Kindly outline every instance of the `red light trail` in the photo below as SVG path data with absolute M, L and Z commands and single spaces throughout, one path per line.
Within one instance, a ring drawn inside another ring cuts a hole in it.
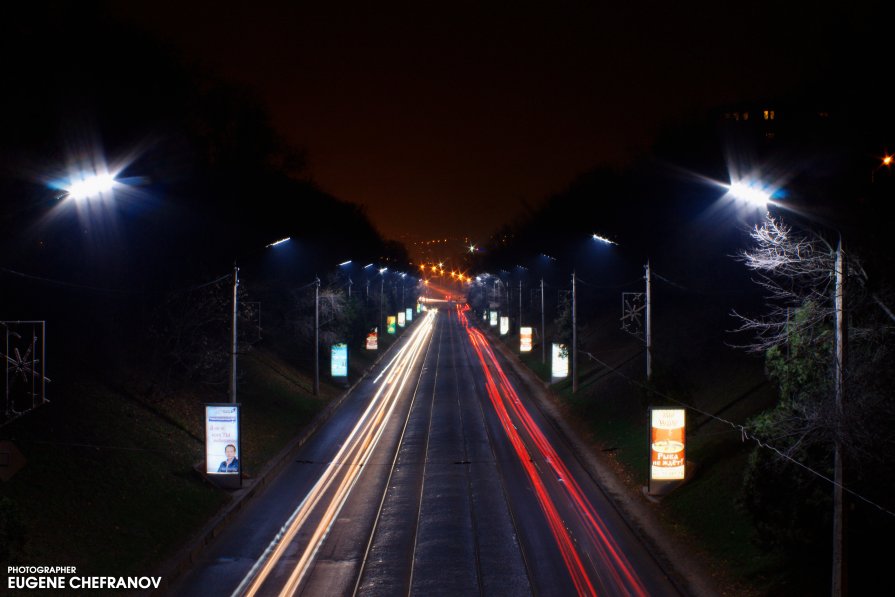
M 489 342 L 481 332 L 468 324 L 466 313 L 468 306 L 457 307 L 457 315 L 467 332 L 472 346 L 478 358 L 485 376 L 487 393 L 498 417 L 531 483 L 574 585 L 579 595 L 598 595 L 594 580 L 603 593 L 645 596 L 647 591 L 600 517 L 565 464 L 522 403 L 495 356 Z M 598 570 L 597 579 L 592 579 L 576 546 L 576 542 L 562 518 L 556 503 L 550 493 L 540 470 L 535 464 L 536 457 L 549 465 L 587 531 L 590 542 L 601 559 L 601 569 L 609 573 L 604 579 Z M 538 453 L 532 455 L 513 419 L 520 423 Z

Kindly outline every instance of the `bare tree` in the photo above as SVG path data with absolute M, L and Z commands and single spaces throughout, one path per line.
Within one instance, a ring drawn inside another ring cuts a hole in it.
M 744 347 L 751 352 L 765 352 L 772 347 L 785 345 L 793 334 L 804 334 L 831 320 L 834 308 L 831 299 L 834 280 L 835 248 L 819 235 L 796 234 L 790 227 L 768 215 L 763 223 L 755 227 L 750 235 L 756 243 L 754 248 L 744 251 L 739 257 L 755 274 L 753 281 L 767 291 L 768 312 L 759 317 L 748 317 L 735 312 L 732 314 L 741 322 L 737 332 L 753 332 L 755 339 Z M 794 312 L 810 304 L 801 318 L 794 318 Z

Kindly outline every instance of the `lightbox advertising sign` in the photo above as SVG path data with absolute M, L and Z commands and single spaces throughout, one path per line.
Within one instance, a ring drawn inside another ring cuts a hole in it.
M 408 324 L 412 322 L 413 314 L 413 309 L 411 308 L 406 308 L 406 314 L 405 319 Z
M 650 433 L 650 493 L 662 489 L 663 485 L 675 485 L 685 479 L 685 410 L 677 408 L 651 408 L 650 417 L 651 426 Z
M 387 333 L 394 335 L 396 332 L 396 317 L 389 315 L 387 318 Z
M 532 327 L 520 327 L 520 352 L 530 352 L 532 349 Z
M 207 404 L 205 410 L 206 458 L 206 473 L 210 475 L 229 475 L 241 478 L 239 460 L 240 456 L 239 441 L 239 404 Z
M 500 335 L 506 335 L 509 331 L 509 316 L 500 316 L 500 327 L 499 331 Z
M 366 350 L 378 350 L 378 327 L 373 329 L 366 335 Z
M 552 343 L 552 378 L 564 378 L 568 376 L 569 369 L 568 362 L 568 352 L 564 344 Z
M 421 313 L 423 306 L 421 303 L 417 303 L 416 308 L 416 310 L 417 314 Z
M 489 322 L 490 326 L 497 326 L 498 322 L 498 312 L 494 310 L 490 311 L 490 320 Z
M 405 316 L 405 312 L 402 311 L 397 314 L 397 323 L 399 327 L 405 327 L 406 323 Z
M 348 346 L 344 342 L 331 346 L 331 376 L 335 378 L 338 377 L 348 377 Z

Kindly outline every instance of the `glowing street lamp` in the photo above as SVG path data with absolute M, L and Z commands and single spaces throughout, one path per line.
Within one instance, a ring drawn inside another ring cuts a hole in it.
M 756 182 L 749 182 L 741 180 L 727 185 L 728 193 L 732 198 L 736 199 L 756 208 L 765 209 L 771 202 L 773 193 L 769 192 L 767 188 Z
M 88 200 L 92 198 L 100 198 L 104 195 L 112 192 L 118 184 L 113 174 L 105 173 L 102 174 L 95 173 L 91 174 L 81 174 L 80 178 L 73 180 L 64 188 L 65 192 L 64 197 L 72 199 L 76 201 Z
M 275 241 L 265 246 L 267 247 L 264 248 L 270 248 L 281 244 L 287 242 L 292 239 L 290 238 L 292 237 L 285 237 L 285 238 Z
M 352 261 L 350 259 L 338 264 L 338 268 L 341 270 L 347 268 L 348 272 L 347 276 L 348 296 L 349 302 L 352 295 L 352 291 L 353 281 L 350 274 L 351 268 L 348 268 L 348 266 L 352 265 Z

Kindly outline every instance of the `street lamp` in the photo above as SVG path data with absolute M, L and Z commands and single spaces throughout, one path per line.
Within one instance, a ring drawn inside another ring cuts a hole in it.
M 842 235 L 838 229 L 831 227 L 837 232 L 838 241 L 835 253 L 834 278 L 834 363 L 833 372 L 835 407 L 837 413 L 841 418 L 845 393 L 844 376 L 846 356 L 845 340 L 847 332 L 846 322 L 844 317 L 845 295 L 845 281 L 847 273 L 847 264 L 844 258 Z M 833 547 L 832 595 L 842 595 L 844 580 L 843 570 L 845 537 L 842 446 L 838 432 L 834 437 L 834 478 Z M 735 199 L 743 200 L 754 206 L 765 208 L 772 204 L 788 211 L 788 207 L 772 201 L 773 193 L 769 193 L 766 188 L 756 183 L 748 184 L 737 182 L 728 186 L 729 194 Z
M 350 271 L 347 277 L 348 283 L 348 298 L 350 302 L 352 292 L 352 288 L 353 282 L 350 276 Z M 348 268 L 352 264 L 352 260 L 347 260 L 337 265 L 340 268 Z
M 593 234 L 592 235 L 592 239 L 601 243 L 611 245 L 617 245 L 617 243 L 607 238 L 602 236 L 595 233 Z
M 369 286 L 370 280 L 367 274 L 368 270 L 374 266 L 371 262 L 363 267 L 363 269 L 365 276 L 365 302 L 369 302 Z
M 385 272 L 389 269 L 387 267 L 379 268 L 379 273 L 381 277 L 380 298 L 380 304 L 379 323 L 380 329 L 385 329 L 383 315 L 383 304 Z
M 238 274 L 239 270 L 236 259 L 234 259 L 233 272 L 232 277 L 233 283 L 232 290 L 231 351 L 231 366 L 229 387 L 230 399 L 230 403 L 236 403 L 237 385 L 237 365 L 238 343 L 237 335 L 238 309 L 238 291 L 239 281 Z M 281 245 L 291 240 L 291 237 L 287 237 L 268 244 L 264 248 L 270 248 Z
M 773 192 L 768 190 L 768 188 L 754 181 L 739 180 L 727 185 L 721 185 L 728 189 L 728 195 L 735 200 L 742 202 L 749 206 L 759 209 L 766 209 L 772 201 Z
M 115 187 L 119 184 L 116 180 L 114 175 L 107 173 L 95 173 L 91 174 L 81 174 L 79 178 L 71 181 L 64 189 L 66 192 L 64 197 L 79 201 L 88 200 L 92 198 L 100 198 L 104 195 L 112 192 Z

